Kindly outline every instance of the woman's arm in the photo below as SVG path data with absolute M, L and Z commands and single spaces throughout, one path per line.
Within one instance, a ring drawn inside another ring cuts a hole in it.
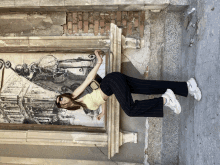
M 72 94 L 73 95 L 72 97 L 74 98 L 81 94 L 85 89 L 92 81 L 95 77 L 100 66 L 103 60 L 99 55 L 99 53 L 98 55 L 99 50 L 95 50 L 95 54 L 98 59 L 98 61 L 94 68 L 92 69 L 88 75 L 83 83 L 77 88 L 76 88 Z
M 103 60 L 100 56 L 98 52 L 99 52 L 99 50 L 95 50 L 95 52 L 94 52 L 98 60 L 97 64 L 95 66 L 90 72 L 87 77 L 88 79 L 93 80 L 96 76 L 98 70 L 103 61 Z
M 98 121 L 99 120 L 105 115 L 105 103 L 103 103 L 102 106 L 102 111 L 97 117 Z

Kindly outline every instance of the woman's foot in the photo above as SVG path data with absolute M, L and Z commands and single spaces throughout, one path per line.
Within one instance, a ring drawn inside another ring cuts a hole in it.
M 169 107 L 173 110 L 174 110 L 175 113 L 178 114 L 181 112 L 181 107 L 172 90 L 171 89 L 167 89 L 167 91 L 165 92 L 166 93 L 161 96 L 165 98 L 166 98 L 166 104 L 165 102 L 164 106 L 168 106 Z
M 193 96 L 194 96 L 194 98 L 198 101 L 202 100 L 201 99 L 201 92 L 197 85 L 197 84 L 194 78 L 192 78 L 188 80 L 187 83 L 188 90 L 190 95 Z

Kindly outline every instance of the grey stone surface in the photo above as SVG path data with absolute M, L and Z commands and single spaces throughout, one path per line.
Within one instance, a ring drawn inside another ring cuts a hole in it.
M 12 34 L 15 36 L 62 36 L 63 32 L 63 28 L 64 27 L 60 26 L 66 23 L 66 12 L 59 12 L 55 13 L 55 12 L 35 13 L 31 12 L 33 13 L 16 13 L 18 14 L 3 13 L 1 14 L 0 25 L 0 35 L 3 36 L 8 36 Z
M 162 60 L 163 61 L 162 68 L 162 80 L 173 81 L 181 81 L 181 47 L 182 31 L 181 20 L 182 12 L 174 12 L 168 11 L 166 15 L 165 27 L 165 31 L 164 35 L 165 39 L 165 47 Z M 162 133 L 162 149 L 161 153 L 162 158 L 161 163 L 163 165 L 174 165 L 178 164 L 178 140 L 179 122 L 180 118 L 179 115 L 175 114 L 171 109 L 165 106 L 164 107 L 164 113 Z M 176 95 L 177 101 L 181 96 Z M 184 113 L 184 110 L 180 113 Z
M 164 50 L 164 30 L 166 11 L 164 10 L 159 13 L 151 13 L 150 20 L 150 47 L 151 53 L 149 63 L 149 78 L 147 79 L 156 80 L 160 80 L 161 78 L 162 58 Z M 150 117 L 152 118 L 148 118 L 149 129 L 148 130 L 148 147 L 147 152 L 148 158 L 148 162 L 150 165 L 159 164 L 161 163 L 161 153 L 162 133 L 162 124 L 163 118 L 158 118 Z M 162 95 L 152 95 L 147 97 L 149 98 L 147 99 L 151 99 L 155 97 L 159 97 Z
M 202 98 L 200 102 L 196 101 L 191 95 L 186 99 L 181 99 L 181 106 L 185 109 L 185 113 L 181 113 L 180 118 L 180 126 L 181 124 L 179 135 L 180 139 L 179 144 L 179 165 L 186 165 L 196 164 L 203 165 L 210 165 L 219 164 L 220 143 L 219 132 L 220 124 L 219 109 L 220 105 L 219 103 L 220 89 L 219 85 L 220 79 L 219 72 L 220 74 L 219 64 L 220 44 L 219 12 L 220 2 L 217 0 L 212 1 L 210 0 L 202 0 L 200 1 L 192 0 L 188 11 L 195 7 L 196 11 L 192 16 L 192 23 L 197 23 L 195 28 L 191 27 L 187 30 L 183 28 L 182 65 L 183 66 L 182 73 L 182 79 L 186 80 L 191 77 L 195 77 L 202 92 Z M 191 48 L 188 46 L 191 38 L 194 38 L 194 43 Z

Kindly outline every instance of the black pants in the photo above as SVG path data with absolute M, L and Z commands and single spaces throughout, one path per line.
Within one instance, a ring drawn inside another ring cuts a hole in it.
M 100 85 L 101 90 L 107 95 L 110 96 L 114 93 L 116 97 L 121 106 L 124 111 L 128 116 L 139 117 L 163 117 L 163 97 L 156 98 L 147 100 L 135 100 L 135 102 L 134 103 L 132 98 L 131 93 L 140 94 L 144 94 L 148 95 L 155 94 L 163 94 L 165 93 L 167 89 L 171 89 L 174 93 L 178 95 L 187 97 L 188 93 L 188 89 L 187 84 L 186 82 L 162 81 L 154 80 L 147 80 L 139 79 L 131 77 L 128 76 L 119 72 L 114 72 L 107 74 L 102 81 Z

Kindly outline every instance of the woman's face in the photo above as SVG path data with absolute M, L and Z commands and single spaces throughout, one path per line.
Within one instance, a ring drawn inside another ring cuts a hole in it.
M 64 96 L 60 96 L 56 98 L 58 99 L 56 100 L 58 104 L 59 102 L 61 106 L 69 103 L 70 102 L 70 98 Z

